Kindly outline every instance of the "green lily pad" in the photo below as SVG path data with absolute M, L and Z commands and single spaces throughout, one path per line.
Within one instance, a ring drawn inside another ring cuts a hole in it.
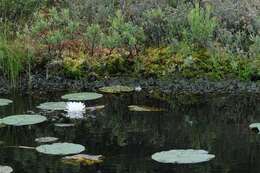
M 152 159 L 158 162 L 163 163 L 183 164 L 188 164 L 197 163 L 206 162 L 216 157 L 214 156 L 216 155 L 210 154 L 204 150 L 198 150 L 188 149 L 186 150 L 172 150 L 159 152 L 152 155 Z
M 249 128 L 252 130 L 256 130 L 259 135 L 260 133 L 260 123 L 252 123 L 254 124 L 250 124 Z
M 37 138 L 36 137 L 35 142 L 42 143 L 49 143 L 54 142 L 60 139 L 53 137 L 39 137 L 41 138 Z
M 54 126 L 59 127 L 65 127 L 63 128 L 69 127 L 73 127 L 76 125 L 72 123 L 55 123 Z
M 105 158 L 101 155 L 92 155 L 82 154 L 78 154 L 76 155 L 63 157 L 62 159 L 64 163 L 71 164 L 77 164 L 79 163 L 85 165 L 92 165 L 96 164 L 101 163 L 103 162 L 103 158 Z
M 62 99 L 64 99 L 72 101 L 85 101 L 94 100 L 104 97 L 102 96 L 104 95 L 93 92 L 80 92 L 82 93 L 77 93 L 67 94 L 62 96 Z
M 114 85 L 116 86 L 113 86 L 103 87 L 98 90 L 105 93 L 110 93 L 114 94 L 128 92 L 132 92 L 135 90 L 133 89 L 135 88 L 126 86 L 118 85 Z
M 4 166 L 0 165 L 0 173 L 9 173 L 13 172 L 13 169 L 9 166 Z
M 131 105 L 129 106 L 128 107 L 130 111 L 143 112 L 161 112 L 166 111 L 164 109 L 152 107 L 146 106 Z
M 45 110 L 57 111 L 61 111 L 66 109 L 66 107 L 67 103 L 65 102 L 45 102 L 47 103 L 43 103 L 38 106 L 37 107 L 37 108 Z
M 13 101 L 8 99 L 1 99 L 0 97 L 0 106 L 5 106 L 11 104 L 9 103 L 13 103 Z
M 67 143 L 52 143 L 54 144 L 46 145 L 41 145 L 37 147 L 36 146 L 36 150 L 41 153 L 52 155 L 64 155 L 77 154 L 85 150 L 85 147 L 79 144 Z
M 100 106 L 86 107 L 86 110 L 91 111 L 91 112 L 101 110 L 105 108 L 105 105 L 98 105 Z
M 43 116 L 39 115 L 12 115 L 14 116 L 9 116 L 2 119 L 3 124 L 15 126 L 19 126 L 30 125 L 41 123 L 47 120 L 47 118 Z

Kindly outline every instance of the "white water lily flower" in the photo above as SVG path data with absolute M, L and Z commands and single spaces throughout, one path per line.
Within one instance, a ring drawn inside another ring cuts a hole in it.
M 68 102 L 66 105 L 66 109 L 64 110 L 68 113 L 67 114 L 66 116 L 72 119 L 80 119 L 84 117 L 83 114 L 85 113 L 86 109 L 86 107 L 84 103 L 80 102 Z
M 135 91 L 140 92 L 142 90 L 141 86 L 137 86 L 136 88 L 135 86 Z

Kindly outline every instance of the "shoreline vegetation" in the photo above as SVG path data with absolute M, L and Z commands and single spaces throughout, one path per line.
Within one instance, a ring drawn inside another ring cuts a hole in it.
M 95 87 L 107 85 L 111 83 L 126 83 L 131 79 L 130 85 L 143 81 L 143 86 L 162 86 L 166 90 L 193 90 L 209 92 L 211 87 L 221 91 L 244 91 L 259 92 L 260 68 L 260 5 L 258 0 L 222 0 L 208 1 L 202 0 L 198 1 L 194 0 L 181 1 L 177 0 L 139 0 L 135 1 L 119 0 L 114 1 L 106 0 L 77 0 L 73 1 L 63 0 L 26 0 L 22 1 L 14 0 L 3 0 L 0 5 L 0 93 L 7 93 L 10 88 L 15 88 L 26 90 L 31 88 L 36 89 L 53 87 L 66 89 L 66 87 L 82 89 L 92 85 Z

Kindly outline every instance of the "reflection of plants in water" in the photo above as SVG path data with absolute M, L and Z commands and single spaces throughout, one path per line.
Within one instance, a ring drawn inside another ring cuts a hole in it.
M 20 145 L 24 145 L 31 144 L 34 142 L 33 140 L 36 134 L 35 133 L 35 128 L 31 126 L 25 127 L 13 127 L 10 126 L 0 129 L 0 132 L 1 140 L 5 142 L 5 144 L 10 145 L 15 145 L 13 146 Z M 29 139 L 28 137 L 29 135 Z

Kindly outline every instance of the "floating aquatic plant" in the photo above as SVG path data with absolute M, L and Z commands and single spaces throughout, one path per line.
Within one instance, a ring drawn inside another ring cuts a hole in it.
M 188 149 L 186 150 L 172 150 L 159 152 L 152 155 L 152 159 L 158 162 L 163 163 L 184 164 L 188 164 L 205 162 L 215 158 L 215 155 L 211 154 L 204 150 L 198 150 Z
M 41 153 L 52 155 L 65 155 L 76 154 L 80 153 L 85 150 L 85 147 L 79 144 L 67 143 L 55 143 L 51 144 L 41 145 L 37 147 L 36 146 L 36 150 Z
M 9 116 L 2 119 L 2 123 L 7 125 L 18 126 L 31 125 L 41 123 L 47 120 L 47 118 L 43 116 L 39 115 L 11 115 L 13 116 Z
M 102 96 L 104 95 L 93 92 L 82 92 L 80 93 L 76 93 L 63 95 L 62 98 L 63 99 L 69 100 L 72 101 L 85 101 L 94 100 L 104 97 Z
M 55 123 L 54 126 L 59 127 L 65 127 L 63 128 L 68 127 L 74 127 L 75 125 L 76 124 L 68 123 Z
M 138 86 L 134 88 L 135 91 L 140 92 L 142 90 L 141 86 Z
M 146 106 L 131 105 L 129 106 L 128 107 L 130 111 L 143 112 L 159 112 L 166 111 L 164 109 L 152 107 Z
M 0 106 L 5 106 L 11 104 L 9 103 L 13 103 L 13 101 L 8 99 L 4 99 L 0 98 Z
M 13 172 L 13 169 L 9 166 L 4 166 L 0 165 L 0 173 L 9 173 Z
M 60 139 L 56 138 L 57 137 L 39 137 L 41 138 L 37 138 L 36 137 L 35 142 L 42 143 L 47 143 L 54 142 Z
M 77 102 L 68 102 L 66 106 L 66 107 L 65 111 L 67 112 L 66 116 L 69 118 L 74 119 L 80 119 L 84 117 L 83 114 L 85 113 L 86 109 L 85 105 L 83 104 L 85 103 Z
M 79 163 L 85 165 L 91 165 L 101 163 L 103 162 L 103 158 L 105 158 L 101 155 L 92 155 L 82 154 L 78 154 L 76 155 L 63 157 L 62 159 L 63 161 L 64 162 L 68 164 L 77 164 Z
M 86 107 L 86 110 L 91 111 L 91 112 L 101 110 L 105 108 L 105 105 L 98 105 L 100 106 Z
M 108 93 L 116 94 L 118 93 L 131 92 L 135 90 L 133 87 L 124 86 L 120 85 L 117 85 L 113 86 L 103 87 L 99 89 L 101 92 Z
M 45 110 L 57 111 L 61 111 L 66 109 L 66 107 L 67 103 L 65 102 L 45 102 L 47 103 L 43 103 L 38 106 L 37 107 L 37 108 Z
M 257 132 L 259 135 L 260 133 L 260 123 L 252 123 L 254 124 L 250 124 L 249 128 L 252 130 L 258 131 Z

